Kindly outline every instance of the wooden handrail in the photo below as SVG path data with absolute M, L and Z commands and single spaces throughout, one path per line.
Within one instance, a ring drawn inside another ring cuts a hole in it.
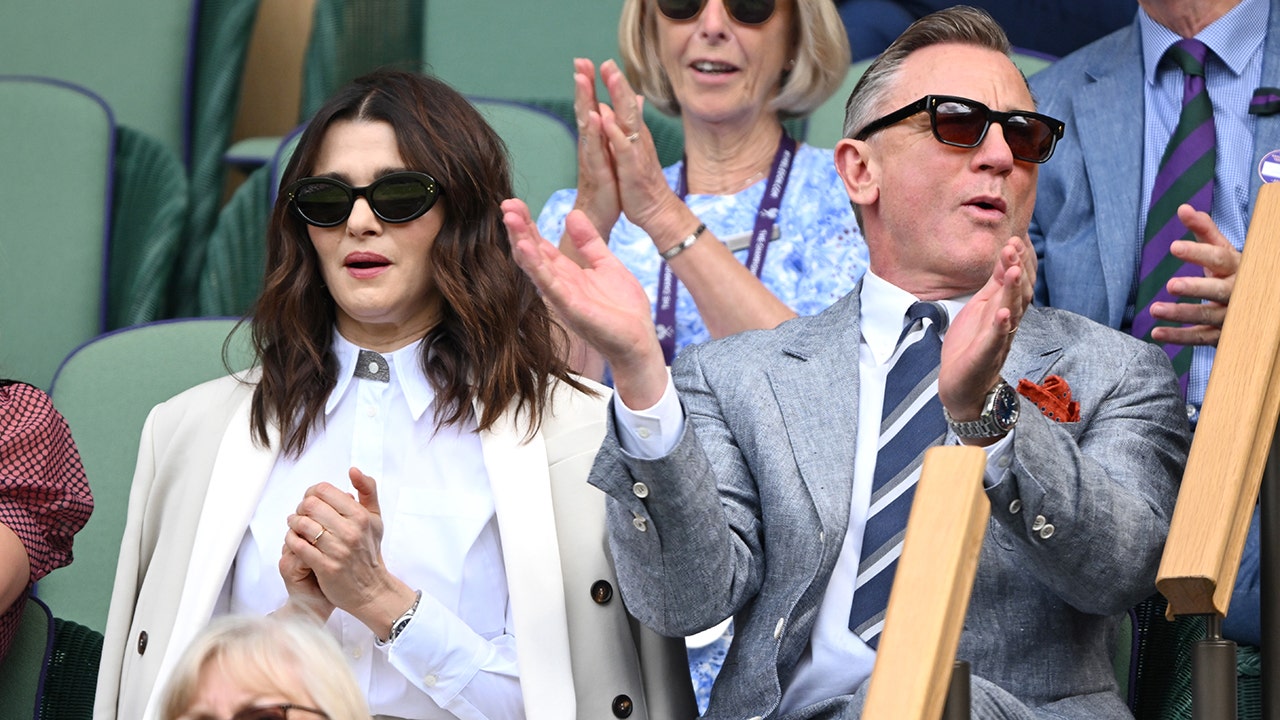
M 1280 216 L 1280 186 L 1265 184 L 1259 192 L 1243 255 L 1172 520 L 1157 579 L 1157 587 L 1168 600 L 1169 616 L 1188 614 L 1226 615 L 1243 547 L 1280 411 L 1280 365 L 1275 361 L 1280 350 Z
M 981 484 L 987 455 L 978 447 L 951 446 L 928 449 L 908 521 L 904 542 L 888 604 L 885 623 L 862 717 L 866 720 L 936 720 L 940 718 L 991 508 Z

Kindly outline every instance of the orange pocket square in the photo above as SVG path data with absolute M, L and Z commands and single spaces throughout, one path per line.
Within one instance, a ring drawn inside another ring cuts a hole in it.
M 1079 403 L 1071 399 L 1071 391 L 1067 382 L 1058 375 L 1049 375 L 1042 386 L 1025 379 L 1019 381 L 1017 391 L 1036 405 L 1046 417 L 1059 422 L 1076 422 L 1080 420 Z

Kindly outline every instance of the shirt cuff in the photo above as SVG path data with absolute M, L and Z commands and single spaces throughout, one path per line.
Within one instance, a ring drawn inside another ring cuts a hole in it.
M 664 457 L 674 448 L 684 429 L 684 413 L 672 379 L 668 373 L 666 388 L 662 396 L 652 407 L 642 410 L 634 410 L 626 406 L 616 394 L 613 403 L 615 424 L 618 429 L 618 440 L 623 450 L 638 459 L 652 460 Z

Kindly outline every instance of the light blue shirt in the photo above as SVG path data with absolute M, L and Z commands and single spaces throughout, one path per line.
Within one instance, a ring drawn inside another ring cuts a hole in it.
M 1243 248 L 1249 214 L 1255 116 L 1248 114 L 1250 101 L 1261 80 L 1264 43 L 1270 5 L 1267 0 L 1243 0 L 1237 6 L 1195 36 L 1212 50 L 1206 62 L 1206 85 L 1214 110 L 1217 152 L 1212 217 L 1225 236 L 1238 250 Z M 1138 23 L 1141 31 L 1145 84 L 1145 121 L 1142 191 L 1135 246 L 1140 254 L 1150 195 L 1165 147 L 1176 125 L 1182 107 L 1183 73 L 1178 67 L 1159 63 L 1166 50 L 1182 37 L 1153 20 L 1142 8 L 1138 11 Z M 1214 355 L 1213 347 L 1197 347 L 1194 351 L 1188 386 L 1188 402 L 1198 408 L 1202 401 Z M 1129 308 L 1127 316 L 1131 319 L 1135 309 Z
M 797 152 L 785 192 L 774 239 L 769 243 L 761 281 L 777 298 L 800 315 L 817 314 L 851 291 L 868 266 L 868 251 L 853 214 L 844 186 L 835 168 L 832 151 L 802 144 Z M 764 178 L 734 195 L 689 195 L 685 202 L 718 238 L 733 247 L 742 246 L 733 253 L 744 265 L 747 253 L 745 239 L 750 237 L 766 183 Z M 608 240 L 611 251 L 639 280 L 652 304 L 656 308 L 660 257 L 648 234 L 623 216 L 615 225 Z M 676 313 L 676 352 L 688 345 L 712 339 L 688 290 L 682 285 L 678 291 Z M 576 198 L 576 189 L 564 189 L 553 194 L 538 217 L 539 234 L 557 244 L 564 231 L 564 221 Z M 676 188 L 682 162 L 663 169 L 669 187 Z

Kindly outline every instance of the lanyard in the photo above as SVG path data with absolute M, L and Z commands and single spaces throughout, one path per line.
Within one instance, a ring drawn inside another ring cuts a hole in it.
M 770 233 L 778 218 L 780 206 L 797 146 L 796 141 L 783 131 L 770 170 L 769 182 L 764 191 L 757 211 L 753 233 L 751 238 L 746 266 L 757 278 L 761 278 Z M 676 321 L 675 314 L 678 280 L 665 261 L 660 261 L 658 280 L 658 299 L 655 317 L 656 329 L 667 365 L 671 364 L 675 354 L 676 332 Z M 684 200 L 687 195 L 687 160 L 682 160 L 676 193 Z

